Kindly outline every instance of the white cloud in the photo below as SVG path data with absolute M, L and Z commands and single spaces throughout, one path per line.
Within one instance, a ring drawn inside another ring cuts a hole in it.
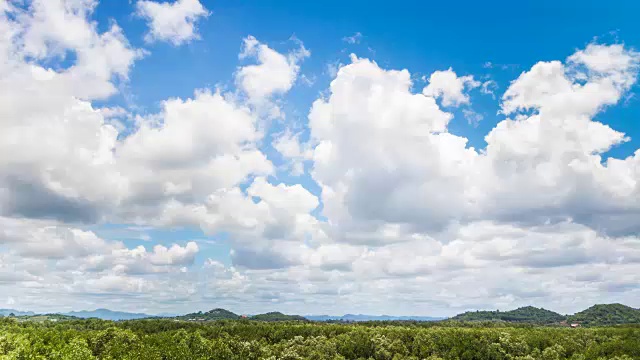
M 352 56 L 350 65 L 336 64 L 331 85 L 313 104 L 306 124 L 295 119 L 266 128 L 261 105 L 285 106 L 282 95 L 290 91 L 299 77 L 301 60 L 310 55 L 300 42 L 289 53 L 280 53 L 250 37 L 244 40 L 241 58 L 256 63 L 237 68 L 234 90 L 199 89 L 193 96 L 161 100 L 158 113 L 135 114 L 129 109 L 106 105 L 144 53 L 132 47 L 116 23 L 104 28 L 89 20 L 97 4 L 92 1 L 34 1 L 25 12 L 5 5 L 0 12 L 0 242 L 0 291 L 10 292 L 20 307 L 61 311 L 60 306 L 80 308 L 104 306 L 141 311 L 186 311 L 215 304 L 238 311 L 285 310 L 289 312 L 361 312 L 414 313 L 426 308 L 441 314 L 482 307 L 509 307 L 532 304 L 569 312 L 596 302 L 624 302 L 637 306 L 640 254 L 636 216 L 640 209 L 639 152 L 622 159 L 606 157 L 607 150 L 629 140 L 627 135 L 595 120 L 602 110 L 621 101 L 637 79 L 639 54 L 620 45 L 590 45 L 561 61 L 539 62 L 512 82 L 501 97 L 501 121 L 484 137 L 488 147 L 479 151 L 469 146 L 467 138 L 448 132 L 453 115 L 440 106 L 463 106 L 462 115 L 477 122 L 479 110 L 471 108 L 468 91 L 479 86 L 484 94 L 497 91 L 491 79 L 481 84 L 470 75 L 459 77 L 452 69 L 433 73 L 423 93 L 414 93 L 409 70 L 385 70 L 373 61 Z M 209 260 L 201 267 L 197 259 L 212 242 L 182 240 L 177 244 L 160 244 L 152 237 L 139 246 L 114 240 L 95 229 L 107 224 L 144 226 L 147 235 L 177 227 L 200 228 L 207 236 L 226 235 L 231 255 Z M 275 169 L 270 160 L 278 151 L 287 166 Z
M 163 102 L 163 109 L 159 116 L 142 119 L 140 127 L 117 147 L 116 152 L 118 163 L 128 177 L 128 185 L 134 202 L 136 197 L 144 197 L 146 202 L 155 199 L 163 201 L 174 199 L 183 202 L 201 202 L 217 189 L 235 186 L 251 174 L 265 174 L 271 172 L 271 164 L 254 144 L 263 136 L 257 129 L 257 117 L 246 108 L 226 99 L 219 92 L 213 93 L 205 91 L 197 91 L 193 99 L 170 99 Z M 155 118 L 160 119 L 160 124 L 153 123 Z
M 363 217 L 372 221 L 407 221 L 411 219 L 426 224 L 453 216 L 465 200 L 458 188 L 464 188 L 467 180 L 462 176 L 477 154 L 471 149 L 465 149 L 466 140 L 446 133 L 436 134 L 445 130 L 452 115 L 440 110 L 433 97 L 410 93 L 411 82 L 409 71 L 385 71 L 376 64 L 367 60 L 354 58 L 354 63 L 341 68 L 331 84 L 331 96 L 315 101 L 309 116 L 312 139 L 315 143 L 313 177 L 323 187 L 322 197 L 325 215 L 339 224 L 347 224 L 350 217 Z
M 102 210 L 117 203 L 122 194 L 124 183 L 120 174 L 114 170 L 112 150 L 116 143 L 117 132 L 89 102 L 107 97 L 116 91 L 115 82 L 127 79 L 129 70 L 142 53 L 130 46 L 119 27 L 113 23 L 105 33 L 98 33 L 95 25 L 86 19 L 94 8 L 94 2 L 35 1 L 31 5 L 31 11 L 8 14 L 2 11 L 0 23 L 9 27 L 11 36 L 3 40 L 0 53 L 3 57 L 0 69 L 0 127 L 0 183 L 0 211 L 18 216 L 41 218 L 54 218 L 67 221 L 98 221 L 102 215 Z M 57 71 L 28 61 L 33 55 L 45 60 L 59 57 L 70 51 L 76 55 L 75 63 Z M 7 16 L 14 16 L 16 20 L 11 22 Z
M 477 126 L 484 118 L 485 117 L 481 114 L 477 113 L 472 110 L 466 109 L 462 109 L 463 115 L 470 125 Z
M 160 245 L 154 245 L 153 252 L 150 256 L 150 263 L 154 265 L 188 265 L 193 263 L 195 255 L 198 253 L 199 249 L 198 245 L 194 242 L 188 242 L 184 248 L 174 243 L 170 248 Z
M 483 82 L 481 86 L 481 93 L 485 94 L 490 95 L 495 99 L 495 92 L 498 88 L 498 87 L 497 83 L 493 80 L 488 80 L 484 82 Z
M 622 83 L 628 86 L 636 80 L 633 77 L 629 76 L 629 72 L 637 72 L 639 64 L 638 59 L 639 53 L 625 49 L 623 45 L 617 44 L 611 45 L 591 44 L 587 45 L 586 49 L 578 51 L 568 59 L 571 63 L 584 64 L 589 70 L 599 74 L 611 76 L 616 75 L 623 77 L 613 81 Z
M 236 74 L 236 82 L 241 90 L 244 91 L 249 98 L 254 103 L 259 103 L 267 100 L 274 95 L 280 95 L 289 91 L 292 87 L 297 79 L 300 68 L 300 62 L 310 55 L 310 52 L 306 49 L 302 43 L 298 41 L 299 48 L 290 52 L 286 55 L 280 53 L 261 43 L 254 36 L 250 36 L 244 39 L 242 51 L 240 55 L 240 59 L 255 59 L 257 64 L 248 65 L 240 67 Z
M 423 90 L 423 94 L 429 96 L 436 98 L 442 98 L 442 106 L 457 106 L 470 103 L 469 96 L 465 94 L 465 90 L 469 90 L 481 86 L 480 82 L 474 80 L 473 76 L 470 75 L 458 77 L 454 71 L 451 68 L 444 71 L 437 71 L 431 74 L 429 78 L 429 84 Z
M 188 242 L 184 247 L 174 243 L 170 248 L 160 245 L 154 246 L 153 251 L 149 253 L 144 247 L 128 248 L 121 242 L 105 240 L 99 237 L 93 232 L 58 224 L 54 222 L 0 217 L 0 222 L 5 230 L 0 235 L 0 242 L 8 248 L 7 255 L 21 257 L 26 263 L 39 260 L 50 262 L 45 266 L 53 268 L 30 271 L 32 276 L 39 276 L 41 271 L 51 271 L 56 272 L 68 267 L 73 267 L 73 271 L 101 273 L 140 274 L 147 273 L 164 273 L 178 270 L 178 266 L 191 265 L 200 247 L 194 242 Z
M 148 21 L 149 31 L 144 39 L 149 42 L 158 41 L 167 41 L 177 46 L 199 38 L 196 28 L 196 24 L 199 19 L 209 16 L 208 10 L 201 4 L 199 0 L 176 0 L 172 2 L 158 2 L 146 0 L 139 0 L 136 4 L 136 14 Z
M 503 96 L 502 110 L 506 113 L 534 108 L 536 113 L 516 120 L 503 120 L 485 137 L 488 145 L 484 153 L 466 147 L 467 139 L 446 132 L 446 125 L 451 115 L 440 110 L 431 98 L 409 92 L 411 83 L 408 72 L 386 71 L 364 59 L 341 68 L 332 84 L 330 97 L 316 101 L 310 114 L 311 135 L 315 143 L 313 176 L 323 188 L 324 213 L 342 226 L 353 221 L 366 224 L 379 222 L 406 223 L 422 229 L 437 229 L 451 222 L 485 218 L 507 221 L 540 221 L 540 217 L 553 219 L 571 218 L 579 222 L 617 232 L 625 221 L 617 210 L 637 208 L 639 199 L 634 180 L 635 157 L 624 160 L 610 159 L 602 165 L 599 154 L 626 140 L 623 134 L 590 119 L 602 106 L 617 103 L 636 75 L 634 61 L 625 62 L 613 72 L 592 74 L 583 85 L 565 74 L 565 65 L 560 62 L 538 63 L 512 83 Z M 615 47 L 610 50 L 616 54 L 620 51 Z M 570 58 L 569 66 L 576 62 Z
M 326 66 L 325 73 L 331 78 L 335 78 L 337 75 L 339 69 L 345 65 L 338 60 L 327 63 Z
M 344 37 L 342 40 L 347 43 L 350 44 L 359 44 L 363 36 L 360 32 L 357 32 L 351 36 Z
M 274 147 L 283 157 L 289 161 L 288 166 L 290 166 L 290 171 L 293 176 L 301 176 L 304 172 L 304 162 L 312 158 L 312 151 L 307 144 L 304 145 L 300 143 L 300 134 L 294 134 L 289 130 L 287 130 L 278 136 L 273 142 Z

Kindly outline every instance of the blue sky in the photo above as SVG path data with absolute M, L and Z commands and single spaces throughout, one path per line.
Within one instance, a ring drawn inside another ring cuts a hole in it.
M 177 312 L 221 306 L 248 313 L 276 310 L 309 314 L 353 312 L 446 315 L 469 309 L 508 308 L 529 304 L 570 312 L 595 302 L 621 302 L 638 307 L 640 261 L 637 216 L 640 211 L 640 164 L 638 79 L 640 39 L 639 3 L 631 1 L 504 2 L 330 1 L 323 2 L 202 0 L 150 1 L 34 0 L 23 3 L 0 0 L 0 29 L 9 35 L 0 42 L 0 95 L 9 100 L 1 121 L 0 151 L 13 156 L 0 157 L 0 223 L 9 230 L 0 234 L 5 265 L 0 271 L 1 284 L 18 295 L 5 298 L 5 306 L 52 311 L 48 297 L 65 310 L 98 307 L 151 312 Z M 470 293 L 479 280 L 486 285 Z
M 180 47 L 164 43 L 144 44 L 143 35 L 146 30 L 143 20 L 131 15 L 135 10 L 135 3 L 100 3 L 94 15 L 101 25 L 114 19 L 122 26 L 132 44 L 146 47 L 151 52 L 132 69 L 128 86 L 134 104 L 144 111 L 155 111 L 162 100 L 171 97 L 190 97 L 195 89 L 219 86 L 232 87 L 234 70 L 239 66 L 237 54 L 243 38 L 250 33 L 281 52 L 291 48 L 290 36 L 300 38 L 313 55 L 303 65 L 302 73 L 315 80 L 312 86 L 297 84 L 295 93 L 286 94 L 287 107 L 293 120 L 305 117 L 312 103 L 331 81 L 326 67 L 332 63 L 347 63 L 350 52 L 374 60 L 384 67 L 410 70 L 419 86 L 421 75 L 451 67 L 460 73 L 489 77 L 498 83 L 498 93 L 523 71 L 538 61 L 559 59 L 595 40 L 605 42 L 620 42 L 638 48 L 640 27 L 634 15 L 640 10 L 640 4 L 633 1 L 621 1 L 612 6 L 599 2 L 568 1 L 560 3 L 550 1 L 522 4 L 504 1 L 488 4 L 473 2 L 431 2 L 409 1 L 393 4 L 380 1 L 329 1 L 320 3 L 268 1 L 260 2 L 202 1 L 212 16 L 197 24 L 201 39 Z M 451 124 L 450 131 L 465 135 L 473 147 L 485 147 L 484 136 L 500 119 L 496 115 L 498 104 L 490 99 L 480 98 L 474 104 L 486 118 L 475 128 L 459 118 Z M 601 115 L 602 119 L 634 138 L 639 131 L 636 122 L 624 120 L 638 116 L 636 101 L 630 99 L 621 105 L 625 115 L 620 117 L 614 108 Z M 629 142 L 611 154 L 628 156 L 636 147 Z M 343 39 L 359 33 L 363 36 L 358 44 L 345 43 Z M 112 98 L 113 102 L 123 102 L 122 98 Z M 496 65 L 490 69 L 485 66 L 488 62 Z M 162 84 L 158 84 L 158 75 L 162 75 Z

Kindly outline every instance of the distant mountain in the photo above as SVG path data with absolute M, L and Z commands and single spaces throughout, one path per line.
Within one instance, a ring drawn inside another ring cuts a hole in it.
M 0 309 L 0 316 L 9 316 L 12 314 L 15 316 L 29 316 L 36 315 L 34 312 L 30 311 L 20 311 L 13 309 Z
M 255 315 L 250 317 L 251 320 L 264 321 L 309 321 L 306 318 L 298 315 L 286 315 L 280 312 L 267 312 L 269 313 Z
M 107 309 L 98 309 L 91 311 L 74 311 L 61 314 L 64 315 L 74 316 L 80 318 L 99 318 L 99 319 L 116 321 L 123 320 L 130 320 L 146 318 L 155 317 L 155 316 L 147 314 L 141 313 L 134 313 L 114 311 Z
M 596 326 L 605 325 L 628 324 L 632 323 L 636 324 L 640 324 L 640 310 L 624 305 L 616 303 L 617 304 L 601 304 L 595 305 L 585 310 L 568 317 L 568 321 L 572 323 L 578 323 L 582 325 L 587 325 Z
M 200 311 L 200 312 L 177 316 L 176 319 L 191 321 L 204 321 L 227 320 L 233 320 L 240 319 L 240 316 L 232 312 L 225 309 L 217 308 L 204 313 Z
M 347 321 L 351 322 L 374 321 L 436 321 L 446 319 L 439 317 L 415 316 L 400 316 L 378 315 L 350 314 L 346 314 L 342 316 L 314 315 L 305 316 L 308 320 L 315 321 Z
M 559 323 L 565 320 L 567 317 L 549 310 L 530 306 L 526 306 L 514 310 L 502 312 L 500 311 L 483 311 L 467 312 L 457 315 L 450 319 L 454 321 L 500 321 L 524 323 L 545 324 Z

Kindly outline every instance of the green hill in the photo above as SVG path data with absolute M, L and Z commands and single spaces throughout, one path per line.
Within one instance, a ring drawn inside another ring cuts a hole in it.
M 568 317 L 568 321 L 574 323 L 579 323 L 583 325 L 599 326 L 604 325 L 629 324 L 640 324 L 640 310 L 632 308 L 628 306 L 620 304 L 597 304 L 585 310 Z
M 526 307 L 522 307 L 514 310 L 502 312 L 500 311 L 483 311 L 467 312 L 457 315 L 449 320 L 460 321 L 499 321 L 525 323 L 542 324 L 547 324 L 558 323 L 565 320 L 565 316 L 562 315 L 549 310 L 528 306 Z
M 269 322 L 274 321 L 308 321 L 307 319 L 301 316 L 297 315 L 286 315 L 282 313 L 278 312 L 268 312 L 268 313 L 256 315 L 251 317 L 250 320 L 265 321 Z
M 58 314 L 43 314 L 39 315 L 28 315 L 15 317 L 16 320 L 20 322 L 40 322 L 38 323 L 47 322 L 70 321 L 73 320 L 80 320 L 80 318 L 73 316 Z
M 199 312 L 178 316 L 175 318 L 180 320 L 195 321 L 204 321 L 227 320 L 233 320 L 240 319 L 240 316 L 234 313 L 224 309 L 217 308 L 206 312 Z

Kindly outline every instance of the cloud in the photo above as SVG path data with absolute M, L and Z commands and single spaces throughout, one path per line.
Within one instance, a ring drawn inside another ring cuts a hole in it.
M 497 83 L 493 80 L 488 80 L 484 82 L 483 82 L 481 86 L 481 93 L 485 94 L 490 95 L 495 99 L 495 92 L 498 88 L 498 87 Z
M 315 145 L 313 175 L 323 189 L 323 202 L 326 215 L 342 224 L 352 221 L 406 223 L 422 229 L 437 229 L 453 221 L 467 221 L 484 218 L 512 222 L 553 220 L 570 218 L 588 225 L 594 225 L 592 214 L 598 217 L 599 227 L 613 231 L 622 225 L 614 219 L 616 211 L 629 211 L 638 207 L 637 189 L 629 171 L 637 160 L 633 157 L 622 160 L 610 159 L 602 163 L 599 154 L 626 140 L 623 134 L 591 119 L 602 107 L 618 101 L 636 76 L 634 61 L 624 62 L 614 71 L 594 73 L 583 84 L 566 73 L 577 63 L 570 57 L 566 65 L 558 61 L 538 63 L 512 83 L 503 96 L 502 111 L 506 114 L 534 109 L 532 115 L 522 115 L 518 120 L 504 119 L 486 136 L 487 148 L 482 153 L 466 146 L 467 139 L 445 132 L 451 115 L 441 110 L 431 97 L 410 92 L 411 83 L 408 71 L 383 70 L 370 61 L 358 59 L 341 69 L 332 83 L 330 96 L 316 101 L 310 113 L 311 134 Z
M 280 53 L 261 43 L 254 36 L 250 36 L 244 39 L 242 51 L 240 55 L 240 59 L 254 59 L 258 64 L 247 65 L 240 67 L 236 74 L 236 82 L 238 86 L 249 98 L 252 103 L 260 103 L 270 99 L 272 96 L 284 94 L 292 88 L 298 76 L 300 68 L 300 63 L 311 54 L 300 41 L 296 41 L 299 47 L 285 55 Z
M 290 168 L 292 176 L 301 176 L 304 172 L 304 162 L 311 159 L 312 155 L 312 151 L 305 145 L 301 144 L 300 139 L 300 134 L 293 134 L 290 130 L 286 130 L 285 132 L 276 137 L 273 143 L 274 148 L 289 162 L 288 165 Z
M 639 64 L 638 61 L 640 54 L 634 51 L 624 48 L 622 44 L 606 45 L 591 43 L 583 50 L 579 50 L 568 59 L 571 63 L 582 64 L 590 71 L 600 74 L 612 76 L 619 76 L 622 77 L 613 81 L 624 83 L 627 87 L 636 80 L 630 74 L 637 72 Z
M 176 46 L 178 46 L 199 38 L 196 28 L 196 24 L 198 20 L 209 16 L 208 10 L 201 4 L 199 0 L 176 0 L 172 2 L 158 2 L 146 0 L 138 0 L 136 4 L 136 15 L 146 20 L 150 31 L 145 36 L 146 42 L 162 41 L 166 41 Z
M 469 76 L 458 77 L 454 71 L 451 68 L 444 71 L 437 71 L 431 74 L 429 78 L 429 84 L 423 90 L 424 95 L 436 98 L 441 98 L 443 106 L 457 106 L 470 103 L 469 96 L 463 92 L 478 87 L 482 84 L 474 80 L 473 76 L 467 75 Z
M 310 112 L 309 119 L 314 150 L 312 175 L 321 187 L 325 215 L 340 224 L 348 224 L 347 218 L 359 217 L 372 221 L 405 222 L 413 220 L 425 224 L 439 222 L 459 211 L 457 204 L 464 201 L 456 186 L 464 187 L 464 177 L 454 174 L 462 174 L 467 163 L 473 161 L 476 152 L 465 148 L 466 140 L 443 132 L 453 115 L 442 111 L 433 97 L 410 93 L 411 79 L 408 71 L 384 70 L 370 60 L 354 58 L 352 64 L 342 67 L 331 84 L 329 97 L 316 100 Z M 421 201 L 429 198 L 429 206 Z
M 29 12 L 2 12 L 0 22 L 12 36 L 3 39 L 0 53 L 3 57 L 0 86 L 1 109 L 0 156 L 0 194 L 1 210 L 3 214 L 70 221 L 97 221 L 105 210 L 116 203 L 122 194 L 122 178 L 114 168 L 112 150 L 116 143 L 117 131 L 91 106 L 91 101 L 104 99 L 116 92 L 116 84 L 128 78 L 128 72 L 142 52 L 131 47 L 115 22 L 104 33 L 98 33 L 95 25 L 86 19 L 95 7 L 95 2 L 36 1 L 30 4 Z M 53 61 L 68 52 L 75 54 L 75 62 L 56 71 L 29 60 L 35 57 L 44 61 Z
M 342 40 L 347 43 L 350 44 L 359 44 L 363 36 L 360 32 L 356 32 L 354 35 L 345 37 Z
M 109 241 L 98 237 L 95 233 L 47 221 L 5 218 L 1 217 L 0 222 L 5 230 L 0 235 L 0 242 L 7 247 L 9 256 L 18 256 L 27 262 L 40 259 L 50 262 L 46 267 L 52 266 L 51 271 L 58 271 L 70 266 L 76 271 L 87 273 L 109 273 L 132 274 L 161 273 L 177 271 L 178 267 L 192 264 L 199 248 L 195 242 L 188 242 L 184 247 L 176 244 L 168 248 L 162 245 L 155 245 L 152 252 L 148 252 L 144 247 L 128 248 L 120 241 Z M 38 276 L 39 271 L 31 275 Z
M 189 265 L 193 263 L 195 255 L 198 253 L 199 249 L 198 245 L 194 242 L 188 242 L 184 248 L 174 243 L 170 248 L 160 245 L 154 245 L 153 252 L 150 256 L 150 263 L 153 265 Z
M 484 118 L 485 117 L 481 114 L 477 113 L 472 110 L 467 109 L 463 109 L 462 111 L 464 116 L 466 120 L 467 118 L 468 123 L 474 126 L 477 126 Z
M 164 206 L 183 204 L 202 204 L 207 196 L 221 189 L 231 188 L 244 181 L 251 175 L 272 173 L 272 166 L 263 153 L 256 148 L 256 142 L 263 137 L 257 129 L 257 117 L 245 107 L 228 100 L 219 92 L 197 91 L 192 99 L 170 99 L 163 102 L 161 113 L 140 119 L 140 125 L 136 131 L 119 144 L 115 150 L 118 167 L 126 178 L 128 192 L 123 200 L 134 212 L 127 215 L 143 218 L 155 217 Z M 155 119 L 159 119 L 160 123 L 156 124 Z
M 252 175 L 272 173 L 272 165 L 256 145 L 263 135 L 257 128 L 257 115 L 225 94 L 205 89 L 196 91 L 192 99 L 166 99 L 160 113 L 141 116 L 125 115 L 128 121 L 134 120 L 135 125 L 126 129 L 114 123 L 113 118 L 127 113 L 122 109 L 94 108 L 92 101 L 104 99 L 115 92 L 118 81 L 126 81 L 129 71 L 142 52 L 131 47 L 117 25 L 113 23 L 106 33 L 98 33 L 94 24 L 86 20 L 96 4 L 92 2 L 75 2 L 71 5 L 61 2 L 35 2 L 30 13 L 11 14 L 17 21 L 2 21 L 16 36 L 2 44 L 5 60 L 1 69 L 0 93 L 2 97 L 0 148 L 0 211 L 3 215 L 56 220 L 65 223 L 96 223 L 107 219 L 151 223 L 163 216 L 165 224 L 182 221 L 177 215 L 172 219 L 165 216 L 173 206 L 200 206 L 215 190 L 235 187 Z M 78 55 L 66 68 L 55 70 L 29 62 L 32 56 L 51 58 L 68 51 Z M 87 33 L 71 35 L 56 31 L 59 18 L 66 19 Z
M 211 304 L 247 312 L 267 310 L 307 313 L 310 305 L 319 312 L 413 313 L 425 308 L 439 315 L 480 307 L 501 308 L 532 304 L 568 312 L 605 300 L 634 303 L 640 294 L 638 265 L 640 261 L 637 216 L 640 211 L 639 153 L 616 159 L 606 153 L 613 147 L 631 140 L 627 135 L 597 120 L 603 110 L 622 101 L 637 80 L 640 54 L 622 45 L 591 44 L 562 60 L 538 62 L 514 79 L 500 96 L 498 124 L 485 135 L 485 149 L 472 148 L 467 138 L 448 127 L 457 115 L 478 122 L 481 111 L 472 107 L 469 90 L 498 95 L 494 81 L 477 82 L 472 75 L 458 76 L 452 69 L 434 72 L 422 92 L 415 92 L 410 71 L 383 67 L 373 61 L 352 55 L 349 64 L 334 63 L 329 88 L 318 95 L 306 117 L 291 117 L 285 97 L 300 78 L 300 65 L 310 52 L 296 39 L 292 50 L 281 53 L 251 37 L 243 39 L 240 64 L 229 87 L 201 88 L 188 95 L 160 100 L 158 110 L 136 113 L 113 99 L 143 56 L 151 56 L 131 45 L 115 21 L 104 27 L 92 21 L 96 1 L 35 1 L 26 9 L 5 6 L 0 13 L 0 206 L 0 291 L 10 292 L 22 308 L 61 310 L 60 306 L 78 308 L 112 306 L 125 309 L 181 312 Z M 222 236 L 231 253 L 199 263 L 212 241 L 186 240 L 159 243 L 157 233 L 178 228 L 205 233 L 197 238 Z M 112 225 L 125 228 L 141 226 L 149 236 L 142 244 L 118 241 L 95 229 Z M 196 19 L 183 16 L 192 39 Z M 281 121 L 271 122 L 266 110 L 278 109 Z M 159 5 L 176 10 L 185 1 Z
M 326 68 L 325 73 L 331 78 L 335 78 L 337 74 L 339 69 L 345 65 L 338 60 L 334 61 L 333 61 L 326 64 Z

